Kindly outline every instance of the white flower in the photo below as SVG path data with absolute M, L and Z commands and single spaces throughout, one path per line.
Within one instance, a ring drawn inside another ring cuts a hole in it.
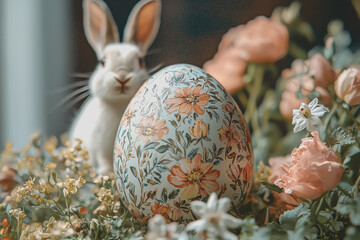
M 319 117 L 322 117 L 325 113 L 329 111 L 329 109 L 320 104 L 318 104 L 318 100 L 319 99 L 315 98 L 308 105 L 302 102 L 299 109 L 293 110 L 293 118 L 292 122 L 293 126 L 295 123 L 294 131 L 295 133 L 300 131 L 304 129 L 305 127 L 308 132 L 310 132 L 317 130 L 316 129 L 315 125 L 323 124 L 322 123 Z
M 178 226 L 177 223 L 166 224 L 166 219 L 165 221 L 164 217 L 159 214 L 158 214 L 149 220 L 148 226 L 148 230 L 149 229 L 147 234 L 146 237 L 147 240 L 167 240 L 178 239 L 178 235 L 177 230 Z
M 186 230 L 189 231 L 194 230 L 198 233 L 206 231 L 206 235 L 207 239 L 216 239 L 237 240 L 238 238 L 236 235 L 227 230 L 229 228 L 236 228 L 240 226 L 242 220 L 236 218 L 228 214 L 227 213 L 231 206 L 230 200 L 227 198 L 223 198 L 218 200 L 216 193 L 212 193 L 209 198 L 207 204 L 201 201 L 197 201 L 191 202 L 191 208 L 194 213 L 200 217 L 200 219 L 191 223 L 187 225 Z

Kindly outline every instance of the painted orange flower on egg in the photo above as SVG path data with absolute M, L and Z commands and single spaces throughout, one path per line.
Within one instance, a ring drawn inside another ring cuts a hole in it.
M 193 137 L 198 138 L 206 138 L 208 134 L 208 131 L 209 125 L 205 123 L 203 119 L 198 119 L 194 125 L 189 127 L 190 133 Z
M 226 142 L 226 146 L 228 147 L 230 146 L 239 144 L 240 140 L 240 135 L 233 125 L 232 125 L 229 127 L 220 128 L 218 131 L 218 132 L 220 139 L 220 141 L 225 142 Z
M 166 121 L 162 119 L 155 119 L 154 117 L 150 116 L 145 116 L 136 127 L 134 132 L 140 135 L 137 138 L 137 140 L 141 140 L 146 143 L 149 142 L 150 138 L 151 138 L 156 141 L 161 140 L 163 136 L 168 134 L 169 130 L 166 126 Z
M 137 111 L 130 109 L 129 109 L 124 116 L 121 121 L 121 126 L 123 126 L 130 123 L 131 119 L 135 116 L 135 112 Z
M 165 219 L 167 223 L 170 223 L 170 220 L 168 216 L 168 212 L 169 212 L 171 208 L 170 208 L 169 204 L 165 205 L 162 205 L 158 202 L 156 202 L 152 207 L 151 205 L 151 210 L 154 216 L 157 214 L 158 214 L 162 215 Z
M 217 170 L 211 170 L 214 164 L 210 162 L 203 163 L 201 162 L 202 156 L 201 154 L 197 154 L 191 161 L 187 158 L 182 160 L 181 164 L 177 165 L 172 166 L 170 170 L 171 174 L 167 178 L 170 184 L 171 184 L 178 188 L 185 188 L 182 194 L 182 199 L 186 200 L 191 199 L 195 197 L 199 194 L 202 196 L 206 196 L 208 194 L 219 190 L 221 186 L 217 183 L 216 179 L 220 176 L 220 172 Z M 182 165 L 183 168 L 179 167 Z
M 242 174 L 243 174 L 243 178 L 246 182 L 250 182 L 253 174 L 252 175 L 253 171 L 251 167 L 250 163 L 247 163 L 247 164 Z
M 175 97 L 169 98 L 165 100 L 165 105 L 166 103 L 168 113 L 171 113 L 177 110 L 180 113 L 189 114 L 193 111 L 200 115 L 205 113 L 203 107 L 207 105 L 210 98 L 210 95 L 203 93 L 203 88 L 199 86 L 194 87 L 176 88 L 174 92 L 175 92 Z

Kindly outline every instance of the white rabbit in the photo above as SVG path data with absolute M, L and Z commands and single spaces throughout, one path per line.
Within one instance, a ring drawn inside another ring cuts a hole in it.
M 148 48 L 152 43 L 157 34 L 160 24 L 161 4 L 161 0 L 142 0 L 138 2 L 131 12 L 124 30 L 123 43 L 119 43 L 119 35 L 117 27 L 109 10 L 105 2 L 98 0 L 83 0 L 83 20 L 85 34 L 88 41 L 94 50 L 100 62 L 96 68 L 89 81 L 91 96 L 89 100 L 85 102 L 71 127 L 69 136 L 72 141 L 76 138 L 82 139 L 85 146 L 89 152 L 91 163 L 95 166 L 97 173 L 105 173 L 113 170 L 113 153 L 114 145 L 117 129 L 124 111 L 132 98 L 140 87 L 149 77 L 144 65 L 144 57 Z

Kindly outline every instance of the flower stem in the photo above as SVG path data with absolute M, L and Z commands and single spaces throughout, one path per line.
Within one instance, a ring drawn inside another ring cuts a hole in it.
M 337 187 L 338 191 L 339 190 L 348 197 L 351 198 L 352 198 L 354 197 L 350 194 L 343 188 L 339 185 Z
M 355 188 L 354 191 L 354 196 L 358 193 L 359 189 L 360 181 L 360 174 L 357 178 L 356 183 L 355 181 L 354 188 Z
M 65 201 L 68 212 L 67 214 L 68 218 L 68 221 L 73 229 L 75 230 L 75 228 L 72 223 L 71 221 L 70 214 L 70 204 L 72 203 L 68 203 L 67 198 L 68 198 L 70 202 L 71 200 L 71 198 L 69 197 L 65 197 Z
M 250 92 L 250 96 L 247 108 L 244 115 L 245 119 L 249 123 L 251 119 L 251 124 L 255 133 L 258 133 L 260 130 L 257 112 L 256 105 L 262 86 L 265 67 L 262 65 L 254 65 L 254 69 L 255 69 L 253 78 L 253 86 Z
M 338 107 L 338 105 L 336 102 L 335 104 L 332 108 L 325 121 L 324 126 L 323 132 L 325 136 L 329 125 L 331 121 L 331 120 L 337 111 Z
M 321 198 L 317 207 L 316 212 L 315 211 L 316 217 L 318 215 L 320 211 L 324 201 L 324 197 L 321 197 Z
M 49 195 L 48 195 L 52 201 L 53 201 L 60 212 L 61 215 L 65 215 L 65 214 L 62 208 L 57 202 L 58 201 L 56 201 Z
M 355 124 L 359 127 L 360 127 L 360 122 L 358 121 L 357 120 L 353 115 L 350 110 L 351 109 L 346 108 L 348 107 L 343 107 L 343 108 L 347 113 L 348 115 Z

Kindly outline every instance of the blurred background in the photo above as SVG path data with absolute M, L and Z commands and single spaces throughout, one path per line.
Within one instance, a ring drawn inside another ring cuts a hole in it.
M 83 30 L 81 0 L 0 0 L 0 146 L 2 150 L 6 141 L 12 141 L 16 147 L 22 147 L 32 133 L 38 130 L 42 132 L 44 136 L 59 135 L 69 130 L 70 125 L 82 103 L 64 99 L 72 92 L 65 89 L 73 83 L 86 80 L 82 75 L 92 72 L 97 63 L 95 54 L 86 41 Z M 212 58 L 223 35 L 230 28 L 245 23 L 259 15 L 269 16 L 276 6 L 287 6 L 293 1 L 287 0 L 196 0 L 163 0 L 162 19 L 158 35 L 146 58 L 148 69 L 161 63 L 165 66 L 176 63 L 190 63 L 201 67 L 204 62 Z M 313 26 L 316 37 L 315 43 L 310 46 L 322 44 L 330 20 L 339 19 L 344 22 L 345 29 L 351 33 L 353 45 L 360 42 L 360 23 L 352 4 L 351 0 L 303 0 L 301 13 L 304 19 Z M 129 13 L 138 0 L 105 0 L 111 11 L 121 34 L 125 25 Z M 304 45 L 305 49 L 311 47 Z

